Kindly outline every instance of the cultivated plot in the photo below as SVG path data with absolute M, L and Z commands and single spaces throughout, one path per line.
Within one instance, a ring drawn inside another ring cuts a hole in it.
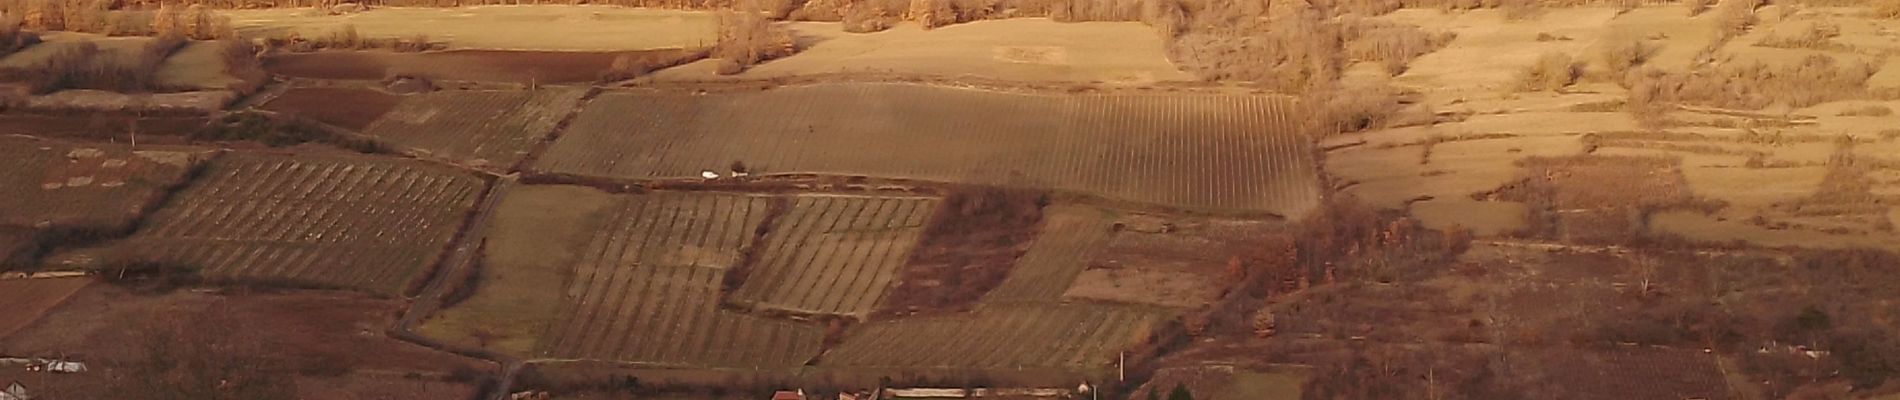
M 449 91 L 410 96 L 365 129 L 365 133 L 403 147 L 416 149 L 434 156 L 479 165 L 511 166 L 525 158 L 534 145 L 552 132 L 560 120 L 572 112 L 585 92 L 573 89 L 542 89 L 523 91 Z
M 933 198 L 810 195 L 793 198 L 793 203 L 768 234 L 760 258 L 746 282 L 733 296 L 737 302 L 765 308 L 812 314 L 837 314 L 863 316 L 873 310 L 903 266 L 939 201 Z
M 1142 308 L 1071 305 L 1020 305 L 982 308 L 972 314 L 904 319 L 869 323 L 825 355 L 820 365 L 838 367 L 897 368 L 1018 369 L 1037 368 L 1084 370 L 1111 365 L 1120 352 L 1146 339 L 1163 315 Z
M 1064 292 L 1087 267 L 1088 263 L 1110 238 L 1113 226 L 1106 213 L 1101 210 L 1082 206 L 1053 206 L 1044 210 L 1041 230 L 1028 251 L 1019 259 L 1007 278 L 997 287 L 989 292 L 983 300 L 987 303 L 1025 302 L 1054 302 L 1060 300 Z
M 227 154 L 209 164 L 199 181 L 175 195 L 167 206 L 157 211 L 132 237 L 115 245 L 113 251 L 134 260 L 195 267 L 208 278 L 256 281 L 277 281 L 350 288 L 384 294 L 399 294 L 418 272 L 435 261 L 463 223 L 464 218 L 484 189 L 482 179 L 447 168 L 407 160 L 353 156 L 278 155 L 240 152 Z
M 192 167 L 210 155 L 199 149 L 180 147 L 143 147 L 147 150 L 133 151 L 125 146 L 69 143 L 17 137 L 0 137 L 0 170 L 8 171 L 0 176 L 0 226 L 117 229 L 124 227 L 152 207 L 168 187 L 183 182 Z
M 222 10 L 221 14 L 229 16 L 238 33 L 246 37 L 279 37 L 293 35 L 309 38 L 318 37 L 349 29 L 364 39 L 408 39 L 420 36 L 456 49 L 595 51 L 638 50 L 660 48 L 701 47 L 716 41 L 714 13 L 706 12 L 591 5 L 497 5 L 447 8 L 419 7 L 377 7 L 368 11 L 339 15 L 313 14 L 309 8 L 278 8 L 247 10 Z
M 630 92 L 606 94 L 594 100 L 535 167 L 541 171 L 634 179 L 698 177 L 704 170 L 721 170 L 738 160 L 757 173 L 813 173 L 884 176 L 955 182 L 1052 188 L 1162 205 L 1298 215 L 1314 206 L 1318 192 L 1308 139 L 1298 130 L 1292 102 L 1284 97 L 1233 95 L 1029 95 L 899 84 L 836 84 L 786 88 L 762 92 L 704 95 L 667 92 Z
M 767 197 L 731 194 L 665 192 L 636 196 L 622 196 L 602 212 L 593 234 L 574 237 L 581 251 L 555 319 L 537 344 L 534 355 L 544 358 L 624 361 L 660 365 L 731 367 L 783 367 L 800 365 L 817 354 L 823 334 L 817 326 L 727 312 L 718 309 L 719 294 L 727 270 L 738 263 L 743 250 L 754 244 L 754 232 L 766 216 L 770 201 Z

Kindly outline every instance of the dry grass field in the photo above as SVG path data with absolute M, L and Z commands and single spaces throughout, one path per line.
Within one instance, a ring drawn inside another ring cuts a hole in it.
M 128 228 L 135 219 L 150 211 L 170 188 L 182 183 L 198 163 L 211 156 L 205 149 L 173 146 L 145 147 L 136 151 L 122 145 L 68 142 L 16 137 L 0 137 L 0 161 L 9 172 L 0 177 L 0 191 L 8 194 L 0 197 L 0 225 L 46 229 L 50 228 L 111 231 Z
M 284 37 L 290 34 L 315 39 L 349 27 L 364 39 L 406 39 L 419 35 L 456 49 L 581 51 L 617 51 L 668 48 L 702 47 L 714 41 L 713 13 L 704 12 L 577 5 L 536 5 L 532 6 L 484 6 L 453 8 L 422 8 L 380 7 L 357 13 L 333 15 L 307 8 L 290 8 L 224 11 L 240 35 L 259 37 Z
M 306 53 L 281 53 L 268 56 L 265 60 L 265 68 L 272 73 L 298 78 L 334 80 L 378 80 L 391 76 L 417 76 L 446 81 L 469 81 L 513 83 L 525 85 L 590 83 L 599 80 L 612 66 L 615 58 L 628 54 L 676 54 L 689 50 L 673 49 L 609 52 L 601 51 L 514 51 L 458 50 L 411 53 L 379 51 L 329 51 Z
M 413 161 L 342 155 L 288 155 L 240 152 L 225 154 L 209 165 L 200 180 L 180 192 L 127 240 L 60 258 L 69 262 L 109 268 L 125 262 L 144 262 L 193 267 L 209 279 L 273 282 L 354 289 L 386 295 L 400 295 L 417 275 L 433 264 L 458 229 L 485 185 L 480 178 L 454 170 Z
M 597 217 L 619 201 L 611 194 L 577 186 L 511 185 L 497 187 L 504 194 L 489 219 L 490 234 L 484 247 L 477 277 L 472 286 L 466 282 L 454 292 L 465 298 L 421 323 L 417 330 L 421 334 L 468 347 L 488 348 L 507 354 L 523 356 L 530 355 L 535 343 L 549 327 L 565 299 L 557 294 L 562 292 L 572 272 L 572 265 L 584 250 L 586 228 L 600 224 Z
M 1030 369 L 1075 371 L 1097 373 L 1111 369 L 1119 353 L 1147 339 L 1161 321 L 1162 313 L 1135 307 L 1112 307 L 1077 305 L 1000 305 L 984 308 L 967 315 L 911 318 L 868 323 L 823 357 L 818 365 L 845 368 L 952 369 L 1004 371 Z
M 1152 28 L 1133 22 L 1060 23 L 1036 17 L 964 23 L 926 30 L 914 24 L 900 24 L 888 30 L 874 33 L 847 33 L 840 23 L 802 22 L 788 24 L 797 36 L 813 44 L 799 53 L 754 67 L 735 75 L 715 75 L 716 60 L 703 61 L 656 74 L 654 80 L 672 82 L 739 80 L 764 80 L 797 76 L 873 74 L 942 77 L 981 77 L 993 80 L 1043 82 L 1100 83 L 1123 85 L 1145 85 L 1160 82 L 1193 81 L 1193 77 L 1168 62 L 1163 39 L 1155 35 Z
M 226 71 L 224 47 L 221 43 L 210 41 L 195 41 L 186 44 L 166 58 L 156 71 L 154 78 L 158 86 L 192 90 L 224 90 L 246 85 L 242 79 L 231 75 Z
M 893 283 L 939 202 L 932 198 L 832 196 L 794 196 L 792 203 L 765 237 L 765 245 L 744 283 L 732 296 L 734 301 L 755 307 L 807 314 L 833 314 L 863 317 L 870 313 Z
M 0 312 L 0 340 L 5 340 L 12 334 L 33 323 L 71 296 L 93 283 L 94 279 L 90 277 L 68 277 L 62 278 L 0 280 L 0 304 L 6 304 L 4 312 Z
M 534 167 L 539 171 L 636 179 L 698 177 L 703 170 L 723 171 L 737 160 L 757 174 L 814 173 L 875 176 L 1059 189 L 1120 199 L 1171 206 L 1298 215 L 1314 206 L 1318 190 L 1310 170 L 1309 143 L 1297 128 L 1291 102 L 1282 97 L 1207 95 L 1029 95 L 896 84 L 837 84 L 794 87 L 754 93 L 695 95 L 684 93 L 608 93 L 593 101 Z
M 362 130 L 366 134 L 438 158 L 448 159 L 474 166 L 494 166 L 507 169 L 526 157 L 536 144 L 552 133 L 558 123 L 576 108 L 585 91 L 574 89 L 543 89 L 527 91 L 452 91 L 407 96 L 397 106 Z

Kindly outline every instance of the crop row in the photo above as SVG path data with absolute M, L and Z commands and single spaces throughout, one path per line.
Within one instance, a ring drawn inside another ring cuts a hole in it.
M 704 170 L 722 171 L 736 160 L 756 173 L 813 173 L 881 176 L 971 183 L 1044 187 L 1166 205 L 1297 214 L 1315 205 L 1318 193 L 1309 140 L 1299 129 L 1291 101 L 1281 97 L 1241 95 L 1027 95 L 897 84 L 831 84 L 756 92 L 705 95 L 663 92 L 610 93 L 595 99 L 535 167 L 542 171 L 636 179 L 697 177 Z
M 401 146 L 425 151 L 434 156 L 480 164 L 511 166 L 523 159 L 539 141 L 551 134 L 561 120 L 572 111 L 586 92 L 572 89 L 544 89 L 527 91 L 448 91 L 410 96 L 385 115 L 365 128 L 365 133 Z
M 190 265 L 212 278 L 287 281 L 395 293 L 402 289 L 412 276 L 433 261 L 452 238 L 484 185 L 480 179 L 453 170 L 410 161 L 361 157 L 287 156 L 252 153 L 231 153 L 210 163 L 202 180 L 181 191 L 117 250 L 137 260 Z
M 988 369 L 1038 368 L 1086 369 L 1111 365 L 1118 353 L 1146 340 L 1161 314 L 1138 308 L 1082 305 L 1012 305 L 987 307 L 970 314 L 873 322 L 860 329 L 823 358 L 822 365 L 839 367 L 912 368 L 965 368 Z
M 814 326 L 720 311 L 717 305 L 724 274 L 739 260 L 739 252 L 751 244 L 754 231 L 764 218 L 768 201 L 765 197 L 730 194 L 661 192 L 638 196 L 625 196 L 588 241 L 564 296 L 566 301 L 553 324 L 537 345 L 537 353 L 546 358 L 626 361 L 663 365 L 738 366 L 797 366 L 816 354 L 823 334 Z
M 1007 278 L 983 299 L 987 303 L 1030 302 L 1057 302 L 1076 277 L 1086 268 L 1094 253 L 1108 243 L 1111 227 L 1103 212 L 1099 210 L 1080 206 L 1054 206 L 1045 210 L 1041 231 L 1027 252 L 1019 259 Z
M 799 196 L 767 236 L 767 244 L 752 274 L 734 295 L 736 300 L 771 308 L 806 313 L 865 315 L 874 308 L 904 264 L 938 202 L 932 198 L 867 197 L 846 196 Z

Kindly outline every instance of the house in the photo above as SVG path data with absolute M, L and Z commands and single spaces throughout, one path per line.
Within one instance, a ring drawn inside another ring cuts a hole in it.
M 4 390 L 0 390 L 0 400 L 30 400 L 31 396 L 28 395 L 25 387 L 18 382 L 14 382 L 8 386 Z
M 775 392 L 771 400 L 805 400 L 806 396 L 802 389 L 795 391 L 787 391 L 783 390 Z

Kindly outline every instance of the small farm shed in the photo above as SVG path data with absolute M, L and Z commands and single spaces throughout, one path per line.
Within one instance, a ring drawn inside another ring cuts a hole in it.
M 787 391 L 783 390 L 775 392 L 771 399 L 774 400 L 805 400 L 806 397 L 802 389 L 797 391 Z

